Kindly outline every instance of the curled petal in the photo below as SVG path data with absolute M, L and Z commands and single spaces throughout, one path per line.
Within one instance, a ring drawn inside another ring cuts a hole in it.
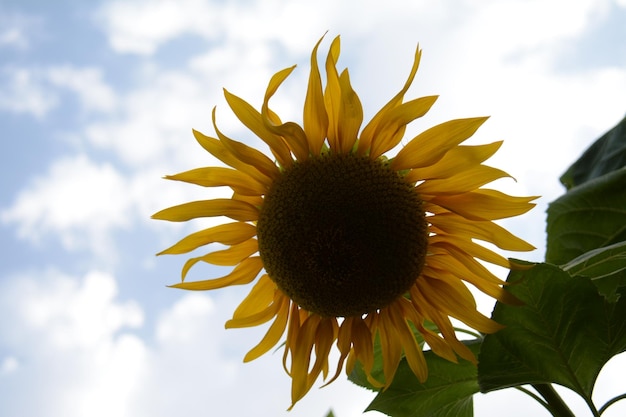
M 260 257 L 251 257 L 243 261 L 229 274 L 221 278 L 200 281 L 186 282 L 175 284 L 170 287 L 189 290 L 211 290 L 233 285 L 240 285 L 247 284 L 253 281 L 259 273 L 263 267 L 263 264 Z
M 248 352 L 244 358 L 244 362 L 251 361 L 263 355 L 264 354 L 277 344 L 284 333 L 288 319 L 289 309 L 289 298 L 285 296 L 281 296 L 280 304 L 278 308 L 278 313 L 276 314 L 276 318 L 270 327 L 268 331 L 259 344 L 258 344 Z
M 199 168 L 172 175 L 165 176 L 166 179 L 186 182 L 206 187 L 228 186 L 235 192 L 245 195 L 264 195 L 267 191 L 267 187 L 257 181 L 244 172 L 232 169 L 220 167 L 206 167 L 204 168 Z
M 268 188 L 274 182 L 272 181 L 273 175 L 266 175 L 257 168 L 242 161 L 230 152 L 220 140 L 205 135 L 198 131 L 193 130 L 193 135 L 200 145 L 208 152 L 221 161 L 237 170 L 245 173 Z
M 253 287 L 248 295 L 240 304 L 233 313 L 233 319 L 237 319 L 251 315 L 263 310 L 265 308 L 274 300 L 275 292 L 277 289 L 275 283 L 265 273 Z
M 315 46 L 311 55 L 311 68 L 306 96 L 304 105 L 303 126 L 305 132 L 308 140 L 310 153 L 317 156 L 321 150 L 325 140 L 329 122 L 324 103 L 324 97 L 320 73 L 318 68 L 317 53 L 318 48 L 323 38 L 323 36 Z
M 231 266 L 236 265 L 246 258 L 258 251 L 258 242 L 254 239 L 250 239 L 239 244 L 232 246 L 228 249 L 209 253 L 205 255 L 188 259 L 182 269 L 183 281 L 188 272 L 196 263 L 201 262 L 209 263 L 214 265 Z
M 463 171 L 456 175 L 443 179 L 439 179 L 427 180 L 417 186 L 416 191 L 421 194 L 436 195 L 456 195 L 465 193 L 476 190 L 480 187 L 497 179 L 510 176 L 506 172 L 488 166 L 480 165 L 475 168 Z
M 441 206 L 470 220 L 494 220 L 512 217 L 525 213 L 535 206 L 531 201 L 538 198 L 534 196 L 528 197 L 514 197 L 495 190 L 480 189 L 478 190 L 458 195 L 441 196 L 437 196 L 428 200 L 431 203 Z
M 348 71 L 344 70 L 340 76 L 339 81 L 341 92 L 341 98 L 338 117 L 341 122 L 336 128 L 338 151 L 340 153 L 347 153 L 351 151 L 357 139 L 358 134 L 363 118 L 363 110 L 360 100 L 358 96 L 351 86 Z
M 514 235 L 502 227 L 491 221 L 486 220 L 482 221 L 475 220 L 469 221 L 463 217 L 454 213 L 448 212 L 428 217 L 429 221 L 437 228 L 450 235 L 454 235 L 464 237 L 471 239 L 480 239 L 494 244 L 500 248 L 505 250 L 518 251 L 529 251 L 535 249 L 535 247 Z
M 224 90 L 224 94 L 228 104 L 241 122 L 260 138 L 269 146 L 272 153 L 276 158 L 281 166 L 288 167 L 292 165 L 293 161 L 289 148 L 284 141 L 282 137 L 275 134 L 268 129 L 263 121 L 262 115 L 248 103 L 244 100 Z
M 370 153 L 370 158 L 376 158 L 393 148 L 399 143 L 404 136 L 406 125 L 427 113 L 438 97 L 439 96 L 429 96 L 420 98 L 401 104 L 385 113 L 381 119 L 374 134 L 372 141 Z
M 326 86 L 324 94 L 324 101 L 328 118 L 328 125 L 327 136 L 329 145 L 331 149 L 340 149 L 338 132 L 341 122 L 339 118 L 341 103 L 341 87 L 338 72 L 336 68 L 337 61 L 340 53 L 340 38 L 338 35 L 332 42 L 330 47 L 325 66 L 327 75 Z
M 295 123 L 289 122 L 278 125 L 272 120 L 277 120 L 271 114 L 268 105 L 269 100 L 277 90 L 278 88 L 293 70 L 295 66 L 280 71 L 273 76 L 267 88 L 262 107 L 262 116 L 265 127 L 271 132 L 284 138 L 289 146 L 293 151 L 298 160 L 305 160 L 309 155 L 309 146 L 307 137 L 303 129 Z
M 272 180 L 276 180 L 280 174 L 278 167 L 265 155 L 261 152 L 240 142 L 231 139 L 223 135 L 216 125 L 215 114 L 215 107 L 212 113 L 212 119 L 214 128 L 223 147 L 231 153 L 234 157 L 248 165 L 255 167 L 259 171 Z
M 414 138 L 398 152 L 397 156 L 393 160 L 391 164 L 391 168 L 397 171 L 428 166 L 437 162 L 450 150 L 473 135 L 476 131 L 489 117 L 479 117 L 477 118 L 460 119 L 448 121 L 433 127 L 423 132 Z
M 499 149 L 503 142 L 499 141 L 490 144 L 470 146 L 464 145 L 458 146 L 451 149 L 438 161 L 432 165 L 420 168 L 413 168 L 405 177 L 408 182 L 417 182 L 423 180 L 449 178 L 459 173 L 473 168 L 480 164 L 493 155 Z
M 409 75 L 403 87 L 384 107 L 380 109 L 368 124 L 364 128 L 361 134 L 357 149 L 358 155 L 364 155 L 371 149 L 373 141 L 379 129 L 379 125 L 388 118 L 387 114 L 403 102 L 404 96 L 410 87 L 413 81 L 418 69 L 421 57 L 421 51 L 418 44 L 415 52 L 413 65 Z
M 224 216 L 240 221 L 249 221 L 258 219 L 258 209 L 255 207 L 243 201 L 228 199 L 216 199 L 212 200 L 205 200 L 186 203 L 168 208 L 155 213 L 152 217 L 154 219 L 178 222 L 187 221 L 196 218 Z
M 187 236 L 169 248 L 159 253 L 158 255 L 169 254 L 181 254 L 189 252 L 207 244 L 214 243 L 220 243 L 228 245 L 232 245 L 240 243 L 246 240 L 250 239 L 256 235 L 256 227 L 247 223 L 235 222 L 216 226 L 196 232 Z

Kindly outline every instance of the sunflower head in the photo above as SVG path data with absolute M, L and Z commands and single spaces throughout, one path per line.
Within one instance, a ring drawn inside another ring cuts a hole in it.
M 231 198 L 189 202 L 160 211 L 153 218 L 172 221 L 186 221 L 197 217 L 224 216 L 234 220 L 187 236 L 160 254 L 183 254 L 214 243 L 226 246 L 187 260 L 182 270 L 182 282 L 172 286 L 196 291 L 255 283 L 225 327 L 250 327 L 273 321 L 263 339 L 244 358 L 252 361 L 275 346 L 286 333 L 283 363 L 292 380 L 292 405 L 310 389 L 320 374 L 328 378 L 330 352 L 334 344 L 340 353 L 333 381 L 346 363 L 347 373 L 359 360 L 373 385 L 389 386 L 403 355 L 419 380 L 426 380 L 427 370 L 420 342 L 425 341 L 435 353 L 454 362 L 459 357 L 475 362 L 472 352 L 456 338 L 452 317 L 481 332 L 492 333 L 501 326 L 479 313 L 467 284 L 502 302 L 512 301 L 502 284 L 482 263 L 510 267 L 508 260 L 475 241 L 485 241 L 505 250 L 526 251 L 534 248 L 496 224 L 494 220 L 519 215 L 531 209 L 533 197 L 513 197 L 482 186 L 509 174 L 482 163 L 498 150 L 501 142 L 475 146 L 461 145 L 488 119 L 484 117 L 451 120 L 433 127 L 408 140 L 390 160 L 385 154 L 398 146 L 409 123 L 427 113 L 437 97 L 431 96 L 404 101 L 404 97 L 417 72 L 421 54 L 419 47 L 405 86 L 363 127 L 362 105 L 351 85 L 348 71 L 336 70 L 340 47 L 338 36 L 331 44 L 325 63 L 325 83 L 321 76 L 317 59 L 318 43 L 313 50 L 302 124 L 283 122 L 270 108 L 268 102 L 295 67 L 277 72 L 270 81 L 260 110 L 225 90 L 226 101 L 240 121 L 268 145 L 271 156 L 224 135 L 214 122 L 217 138 L 193 131 L 200 145 L 227 166 L 199 168 L 166 177 L 208 187 L 227 186 L 234 191 Z M 184 282 L 188 270 L 198 262 L 235 267 L 227 276 L 200 281 Z M 384 375 L 381 381 L 371 376 L 374 341 L 381 345 Z M 435 323 L 437 332 L 425 324 Z
M 325 317 L 341 317 L 362 315 L 387 306 L 396 298 L 407 292 L 423 268 L 427 245 L 427 223 L 419 196 L 403 178 L 381 161 L 348 154 L 325 153 L 295 164 L 284 171 L 268 192 L 260 212 L 257 227 L 260 254 L 266 271 L 280 289 L 302 308 Z

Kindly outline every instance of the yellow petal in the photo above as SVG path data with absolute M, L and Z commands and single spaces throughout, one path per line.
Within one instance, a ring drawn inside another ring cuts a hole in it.
M 409 325 L 404 318 L 399 304 L 405 301 L 403 297 L 396 302 L 391 304 L 390 307 L 393 312 L 390 316 L 390 319 L 397 332 L 409 366 L 413 372 L 422 383 L 427 379 L 427 365 L 421 348 L 418 344 L 416 339 Z
M 463 239 L 450 235 L 437 235 L 429 237 L 429 245 L 435 245 L 446 248 L 450 245 L 452 245 L 471 256 L 493 264 L 501 266 L 508 269 L 511 265 L 507 259 L 484 247 L 475 243 L 468 239 Z
M 413 65 L 409 75 L 402 89 L 382 108 L 381 108 L 368 124 L 364 127 L 359 140 L 357 151 L 359 155 L 365 155 L 371 148 L 372 142 L 376 136 L 379 124 L 384 120 L 390 111 L 402 103 L 405 95 L 413 81 L 418 69 L 421 56 L 421 51 L 418 46 L 415 52 Z
M 430 202 L 460 215 L 471 220 L 493 220 L 516 216 L 525 213 L 536 205 L 529 202 L 537 198 L 536 196 L 527 197 L 518 197 L 510 196 L 495 190 L 481 189 L 479 190 L 458 195 L 442 196 L 438 196 L 429 199 Z
M 245 202 L 253 206 L 258 208 L 262 207 L 264 201 L 262 196 L 260 195 L 254 195 L 254 196 L 238 194 L 239 193 L 234 192 L 231 198 L 232 200 Z
M 351 350 L 352 340 L 351 334 L 352 328 L 352 324 L 353 320 L 360 320 L 360 318 L 352 317 L 346 317 L 341 324 L 338 331 L 337 342 L 337 346 L 340 352 L 340 356 L 337 362 L 337 367 L 334 376 L 327 382 L 322 386 L 324 387 L 330 384 L 336 380 L 340 374 L 344 363 Z
M 244 316 L 228 320 L 225 325 L 225 329 L 236 328 L 251 327 L 260 325 L 274 318 L 280 310 L 285 296 L 278 291 L 274 291 L 272 303 L 263 309 L 247 316 Z
M 460 119 L 448 121 L 433 127 L 423 132 L 414 138 L 406 145 L 401 149 L 391 163 L 391 169 L 398 171 L 406 169 L 417 168 L 431 165 L 440 160 L 448 151 L 473 135 L 476 131 L 487 119 L 487 117 L 480 117 L 476 118 Z
M 189 252 L 207 244 L 214 243 L 219 243 L 227 245 L 232 245 L 237 244 L 256 236 L 256 226 L 247 223 L 235 222 L 216 226 L 196 232 L 187 236 L 169 248 L 159 253 L 158 255 L 169 254 L 181 254 Z
M 194 136 L 201 146 L 219 160 L 239 171 L 244 172 L 266 187 L 270 187 L 273 183 L 272 176 L 267 176 L 255 167 L 240 160 L 229 151 L 220 140 L 205 135 L 198 131 L 194 130 L 193 131 Z
M 236 265 L 246 258 L 258 251 L 258 244 L 256 239 L 250 239 L 237 245 L 234 245 L 227 249 L 206 254 L 200 257 L 191 258 L 186 261 L 182 269 L 182 275 L 183 281 L 188 272 L 196 263 L 201 262 L 210 263 L 215 265 L 228 266 L 232 266 Z
M 499 141 L 490 144 L 473 146 L 458 146 L 451 149 L 437 162 L 430 166 L 412 169 L 405 177 L 408 182 L 416 182 L 422 180 L 447 178 L 456 175 L 460 172 L 468 170 L 480 164 L 493 155 L 499 149 L 503 142 Z
M 224 90 L 225 97 L 230 107 L 241 122 L 266 143 L 270 148 L 272 153 L 276 158 L 281 166 L 288 167 L 292 165 L 293 161 L 289 148 L 281 137 L 271 132 L 263 122 L 263 116 L 248 103 L 244 100 L 232 94 L 226 90 Z
M 492 333 L 504 327 L 479 313 L 473 304 L 469 299 L 473 300 L 472 293 L 459 281 L 459 286 L 453 286 L 444 281 L 425 278 L 416 283 L 427 296 L 430 303 L 435 309 L 464 323 L 474 329 L 484 333 Z
M 286 297 L 282 297 L 282 301 L 280 304 L 276 318 L 259 344 L 258 344 L 248 352 L 244 358 L 244 362 L 251 361 L 261 356 L 267 352 L 278 343 L 284 333 L 287 322 L 289 310 L 289 299 Z
M 187 282 L 183 282 L 176 284 L 170 286 L 176 288 L 190 290 L 211 290 L 233 285 L 243 285 L 252 282 L 256 277 L 263 267 L 263 264 L 260 257 L 252 257 L 246 259 L 241 263 L 229 274 L 223 277 L 209 280 Z
M 303 125 L 309 144 L 309 150 L 312 155 L 319 155 L 325 140 L 328 127 L 328 117 L 324 103 L 324 97 L 322 87 L 321 78 L 318 66 L 317 55 L 318 48 L 323 38 L 323 36 L 315 46 L 311 55 L 311 68 L 306 96 L 304 106 Z
M 237 245 L 233 245 L 227 249 L 216 251 L 208 254 L 202 257 L 202 261 L 215 265 L 226 266 L 232 266 L 237 264 L 246 258 L 252 255 L 258 251 L 258 241 L 255 239 L 250 239 Z
M 340 153 L 346 153 L 350 152 L 357 139 L 357 137 L 363 118 L 363 111 L 361 103 L 358 96 L 351 86 L 348 71 L 344 70 L 339 79 L 341 94 L 337 125 L 337 141 L 338 149 L 335 150 Z
M 450 347 L 455 352 L 450 352 L 454 357 L 450 360 L 455 363 L 458 363 L 455 353 L 464 359 L 475 364 L 477 363 L 476 357 L 470 349 L 458 340 L 455 330 L 448 316 L 445 315 L 435 308 L 428 308 L 431 312 L 431 320 L 437 327 L 444 339 L 446 345 Z M 432 350 L 438 354 L 435 349 Z
M 336 319 L 334 318 L 323 318 L 318 325 L 315 337 L 315 354 L 316 358 L 308 376 L 308 384 L 313 385 L 315 381 L 322 372 L 324 373 L 324 378 L 326 378 L 328 370 L 328 359 L 335 337 L 334 324 L 336 324 Z
M 421 194 L 435 195 L 460 194 L 476 190 L 482 186 L 503 177 L 511 177 L 505 172 L 498 169 L 483 165 L 479 165 L 476 167 L 460 172 L 456 175 L 443 179 L 439 179 L 427 180 L 417 186 L 416 191 Z
M 302 311 L 296 303 L 291 303 L 290 309 L 285 347 L 282 360 L 284 370 L 289 376 L 293 375 L 287 365 L 287 360 L 291 352 L 295 351 L 299 332 L 300 332 L 301 324 L 304 319 L 301 318 L 300 312 Z
M 220 167 L 205 167 L 187 171 L 173 175 L 169 175 L 165 177 L 166 179 L 186 182 L 206 187 L 228 186 L 238 193 L 246 195 L 264 195 L 268 188 L 258 182 L 247 174 L 241 171 Z
M 258 219 L 258 209 L 250 204 L 243 201 L 228 199 L 215 199 L 213 200 L 203 200 L 190 202 L 167 208 L 156 213 L 152 217 L 153 219 L 173 221 L 176 222 L 187 221 L 196 218 L 224 216 L 240 221 L 249 221 Z
M 392 313 L 388 307 L 387 307 L 380 310 L 380 324 L 378 327 L 380 338 L 383 361 L 383 368 L 385 380 L 385 387 L 389 387 L 394 377 L 401 358 L 402 350 L 402 346 L 400 340 L 400 336 L 392 321 L 390 316 Z
M 305 132 L 300 126 L 292 122 L 288 122 L 277 126 L 272 120 L 274 118 L 270 116 L 270 111 L 268 105 L 269 100 L 274 94 L 282 83 L 293 70 L 295 66 L 280 71 L 273 76 L 270 81 L 266 91 L 261 111 L 265 127 L 273 133 L 282 137 L 286 140 L 288 145 L 295 155 L 298 160 L 305 160 L 309 155 L 309 144 Z
M 291 369 L 292 385 L 291 394 L 292 404 L 289 410 L 310 390 L 312 384 L 309 381 L 308 371 L 311 358 L 311 354 L 315 341 L 315 337 L 318 325 L 321 319 L 319 315 L 312 314 L 303 322 L 298 334 L 297 340 L 292 351 L 292 363 Z
M 326 86 L 324 94 L 324 100 L 326 111 L 328 118 L 328 126 L 327 135 L 329 146 L 333 149 L 339 149 L 338 136 L 338 131 L 341 121 L 339 117 L 341 102 L 341 88 L 339 80 L 339 76 L 336 67 L 340 52 L 340 38 L 338 35 L 332 42 L 327 57 L 325 66 L 327 75 Z
M 437 245 L 433 246 L 429 246 L 429 253 L 434 254 L 427 256 L 426 262 L 429 267 L 449 272 L 466 281 L 471 283 L 476 286 L 475 281 L 485 282 L 492 285 L 499 286 L 503 284 L 503 281 L 466 253 L 453 246 L 446 246 Z M 448 264 L 447 268 L 444 266 Z
M 253 287 L 250 292 L 234 311 L 233 315 L 233 319 L 237 319 L 251 315 L 261 311 L 271 304 L 274 298 L 274 294 L 277 289 L 275 283 L 265 273 Z
M 463 217 L 453 213 L 445 213 L 428 217 L 428 220 L 437 228 L 449 234 L 454 234 L 472 239 L 478 239 L 492 243 L 502 249 L 514 251 L 527 251 L 534 250 L 535 247 L 514 235 L 504 228 L 490 221 L 469 221 Z
M 427 113 L 436 100 L 438 96 L 428 96 L 420 98 L 401 104 L 385 113 L 381 119 L 374 134 L 372 141 L 370 153 L 370 157 L 374 159 L 393 148 L 400 142 L 404 135 L 406 129 L 406 125 Z
M 265 155 L 257 150 L 242 143 L 231 139 L 222 134 L 220 130 L 217 127 L 215 119 L 215 107 L 212 113 L 212 119 L 214 127 L 220 141 L 227 150 L 235 157 L 246 164 L 250 165 L 254 167 L 266 176 L 274 180 L 277 179 L 280 174 L 278 167 Z
M 426 295 L 422 293 L 418 287 L 414 285 L 410 290 L 411 299 L 410 301 L 417 314 L 421 319 L 415 320 L 411 320 L 424 340 L 435 354 L 452 362 L 457 362 L 456 356 L 452 347 L 442 338 L 438 334 L 427 328 L 422 324 L 426 320 L 434 322 L 436 318 L 432 313 L 436 313 L 433 308 L 429 308 L 430 304 Z
M 467 257 L 464 253 L 456 252 L 450 254 L 441 256 L 429 256 L 427 262 L 434 272 L 433 277 L 437 275 L 436 270 L 449 271 L 461 279 L 471 284 L 481 291 L 493 298 L 508 304 L 519 304 L 519 301 L 509 293 L 503 290 L 501 286 L 502 282 L 485 268 L 473 259 Z M 458 256 L 463 260 L 458 260 Z
M 362 364 L 365 371 L 369 374 L 372 369 L 374 361 L 373 344 L 372 335 L 369 328 L 362 319 L 359 318 L 354 321 L 352 327 L 352 336 L 355 355 Z

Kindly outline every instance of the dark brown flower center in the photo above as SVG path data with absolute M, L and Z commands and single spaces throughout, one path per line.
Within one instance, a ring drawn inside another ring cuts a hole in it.
M 428 238 L 427 223 L 421 201 L 413 186 L 381 161 L 349 154 L 325 154 L 293 164 L 271 187 L 262 206 L 257 226 L 260 254 L 270 277 L 285 294 L 302 307 L 325 317 L 344 317 L 364 314 L 386 306 L 406 292 L 419 276 L 424 264 Z

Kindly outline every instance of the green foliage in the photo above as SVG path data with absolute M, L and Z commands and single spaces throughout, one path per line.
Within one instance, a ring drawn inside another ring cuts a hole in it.
M 601 294 L 611 301 L 616 301 L 619 297 L 618 288 L 626 286 L 626 240 L 609 246 L 592 250 L 563 265 L 563 269 L 573 275 L 583 276 L 589 278 L 598 289 Z
M 424 355 L 428 365 L 429 376 L 425 383 L 420 383 L 413 373 L 404 358 L 401 362 L 393 382 L 386 390 L 379 392 L 367 409 L 380 411 L 392 416 L 405 417 L 469 417 L 473 416 L 473 405 L 472 396 L 479 391 L 476 372 L 476 367 L 473 363 L 462 360 L 457 364 L 448 361 L 439 357 L 430 351 L 425 351 Z M 357 364 L 350 378 L 353 382 L 370 389 L 376 389 L 368 381 L 361 367 Z M 382 360 L 380 355 L 376 355 L 374 370 L 375 375 L 382 375 Z M 480 341 L 474 340 L 466 343 L 476 355 L 480 347 Z
M 583 184 L 572 189 L 549 206 L 548 211 L 546 262 L 556 264 L 563 264 L 594 249 L 611 245 L 626 240 L 626 167 L 603 176 L 590 180 Z
M 626 117 L 621 122 L 595 142 L 559 179 L 568 190 L 580 185 L 590 180 L 604 175 L 620 168 L 626 166 Z
M 587 278 L 570 275 L 559 267 L 547 264 L 539 264 L 526 271 L 513 271 L 509 276 L 509 291 L 524 302 L 524 306 L 512 306 L 498 303 L 493 314 L 493 319 L 503 324 L 507 328 L 485 338 L 479 358 L 479 381 L 482 392 L 524 384 L 556 383 L 567 387 L 589 400 L 599 371 L 610 358 L 626 349 L 626 298 L 621 298 L 616 303 L 607 300 L 599 294 L 597 289 Z

